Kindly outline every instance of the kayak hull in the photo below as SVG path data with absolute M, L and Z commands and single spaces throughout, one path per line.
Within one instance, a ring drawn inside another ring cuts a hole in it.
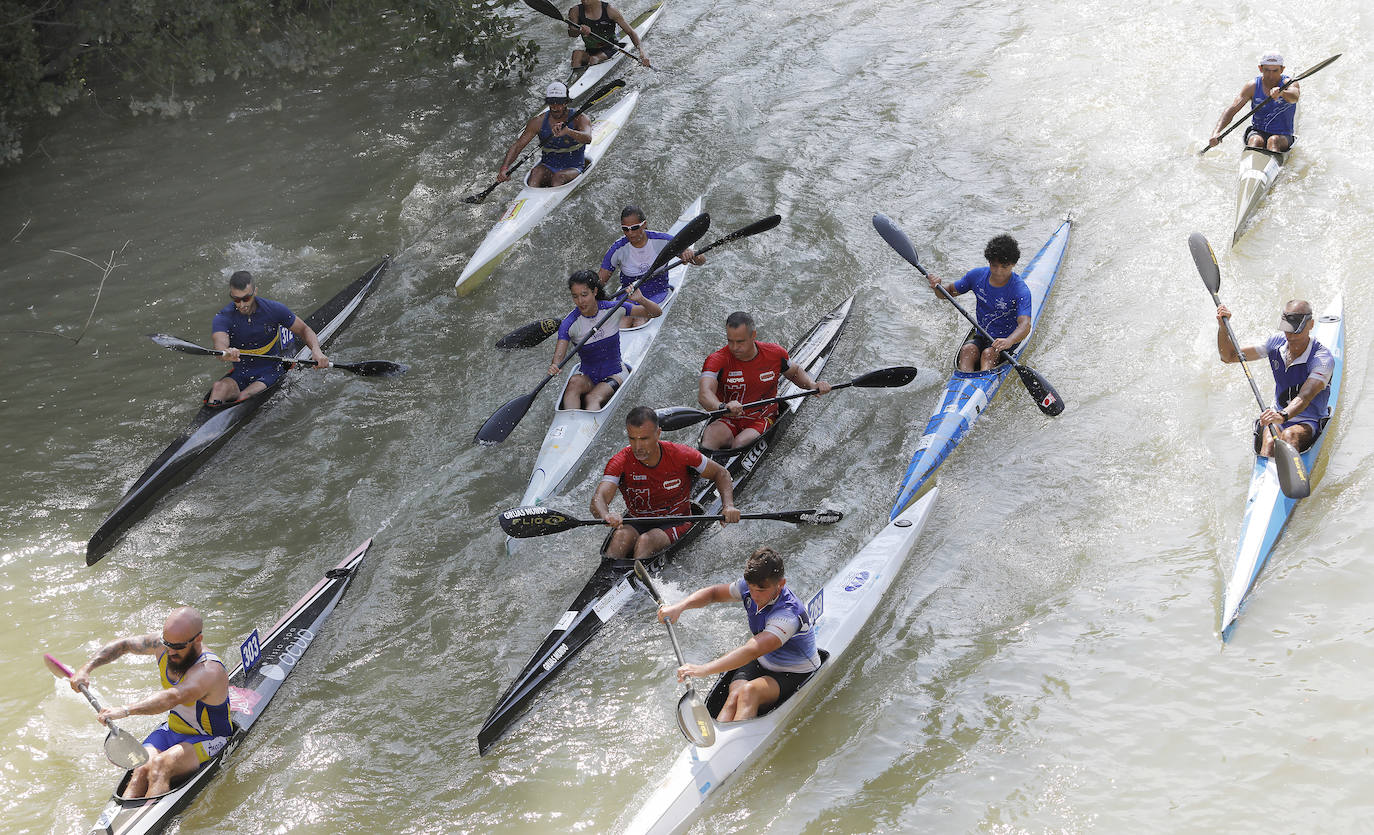
M 589 92 L 623 65 L 628 59 L 622 52 L 613 52 L 611 58 L 598 64 L 593 65 L 580 72 L 574 71 L 568 82 L 570 99 L 575 100 Z M 643 42 L 647 33 L 658 20 L 663 10 L 663 3 L 659 3 L 630 22 Z M 617 41 L 623 49 L 633 52 L 633 44 L 627 36 L 622 34 Z
M 1239 167 L 1239 178 L 1232 246 L 1238 242 L 1246 230 L 1246 225 L 1257 210 L 1263 198 L 1268 192 L 1279 175 L 1291 152 L 1275 152 L 1265 149 L 1246 147 L 1242 152 Z

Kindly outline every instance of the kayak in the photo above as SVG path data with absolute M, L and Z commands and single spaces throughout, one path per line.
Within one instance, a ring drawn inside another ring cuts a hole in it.
M 478 735 L 479 753 L 483 755 L 524 710 L 533 698 L 634 594 L 633 559 L 614 559 L 603 556 L 609 537 L 596 570 L 486 718 Z M 810 397 L 803 397 L 780 403 L 778 419 L 755 443 L 718 459 L 730 474 L 737 503 L 741 490 Z M 793 364 L 801 365 L 815 379 L 826 365 L 852 308 L 854 297 L 850 297 L 820 320 L 789 353 Z M 723 506 L 712 482 L 704 482 L 693 498 L 693 513 L 718 514 Z M 662 565 L 710 523 L 698 523 L 668 548 L 643 560 L 647 569 Z M 778 387 L 781 395 L 802 390 L 786 380 Z
M 802 708 L 820 697 L 823 683 L 837 666 L 883 598 L 922 531 L 938 493 L 938 485 L 929 481 L 919 496 L 872 539 L 811 598 L 807 605 L 822 663 L 789 698 L 764 710 L 759 716 L 745 720 L 715 723 L 715 743 L 709 747 L 685 746 L 647 798 L 639 805 L 625 832 L 659 835 L 684 832 L 701 814 L 709 800 L 743 767 L 756 760 L 784 731 L 795 728 L 804 716 Z M 717 716 L 727 697 L 730 672 L 722 675 L 705 702 L 712 716 Z
M 511 248 L 588 179 L 627 121 L 639 97 L 638 90 L 627 95 L 601 117 L 593 120 L 592 141 L 585 149 L 586 166 L 580 175 L 564 185 L 549 187 L 533 187 L 528 184 L 528 173 L 523 188 L 492 228 L 470 259 L 454 285 L 459 295 L 468 293 L 500 263 Z
M 1262 199 L 1277 178 L 1291 152 L 1277 152 L 1260 148 L 1246 147 L 1242 152 L 1239 167 L 1239 178 L 1234 228 L 1232 244 L 1236 244 L 1243 235 L 1245 225 L 1256 211 Z
M 122 795 L 133 771 L 126 772 L 90 831 L 90 835 L 148 835 L 162 831 L 181 810 L 200 792 L 239 745 L 316 637 L 321 627 L 349 586 L 372 543 L 369 538 L 331 570 L 272 627 L 265 638 L 260 638 L 256 629 L 240 649 L 244 662 L 229 675 L 231 712 L 236 731 L 221 751 L 165 794 L 128 801 Z
M 553 419 L 535 462 L 535 467 L 528 486 L 520 502 L 522 506 L 542 505 L 544 500 L 561 488 L 629 388 L 630 380 L 641 366 L 675 302 L 686 279 L 688 267 L 684 265 L 669 271 L 670 293 L 661 304 L 664 313 L 637 327 L 621 329 L 620 333 L 622 361 L 629 370 L 623 382 L 600 410 L 563 409 L 563 394 L 573 375 L 580 371 L 580 363 L 574 365 L 559 395 Z M 703 211 L 703 198 L 698 198 L 680 216 L 668 233 L 674 234 Z M 516 541 L 508 538 L 508 545 Z
M 217 407 L 202 406 L 185 432 L 173 441 L 131 485 L 119 503 L 92 535 L 85 550 L 87 566 L 97 563 L 113 545 L 119 533 L 145 514 L 156 499 L 168 489 L 186 478 L 248 421 L 264 403 L 288 384 L 291 373 L 282 375 L 262 392 L 227 406 Z M 306 318 L 306 322 L 316 333 L 322 347 L 326 347 L 347 324 L 387 270 L 391 259 L 387 256 Z M 303 347 L 292 356 L 301 360 L 310 358 L 311 349 Z
M 627 59 L 624 53 L 612 51 L 612 56 L 607 60 L 581 70 L 574 70 L 568 81 L 570 99 L 575 100 L 591 90 L 614 71 Z M 663 4 L 659 3 L 630 22 L 642 41 L 648 31 L 661 15 Z M 618 43 L 625 49 L 633 52 L 633 44 L 627 36 L 623 34 L 618 38 Z
M 890 518 L 895 519 L 912 503 L 948 456 L 963 440 L 997 393 L 1012 370 L 1012 366 L 1005 362 L 986 372 L 965 372 L 957 370 L 957 349 L 951 374 L 940 401 L 930 417 L 902 482 Z M 1031 331 L 1012 353 L 1018 361 L 1032 339 L 1047 298 L 1058 274 L 1069 242 L 1072 220 L 1065 219 L 1054 234 L 1031 260 L 1022 276 L 1031 291 Z
M 1237 547 L 1235 563 L 1225 589 L 1221 627 L 1223 641 L 1229 640 L 1244 602 L 1299 501 L 1285 496 L 1280 489 L 1276 465 L 1271 459 L 1256 455 Z M 1339 296 L 1317 320 L 1311 336 L 1332 351 L 1335 361 L 1328 397 L 1328 422 L 1313 444 L 1300 455 L 1311 484 L 1315 486 L 1319 456 L 1330 433 L 1330 418 L 1338 404 L 1343 370 L 1345 337 L 1342 301 Z

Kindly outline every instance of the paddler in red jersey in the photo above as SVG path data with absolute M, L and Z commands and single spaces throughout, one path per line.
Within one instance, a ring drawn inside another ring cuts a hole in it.
M 707 411 L 728 408 L 730 415 L 709 423 L 702 437 L 702 446 L 710 451 L 744 447 L 759 437 L 777 420 L 778 404 L 771 404 L 746 410 L 744 404 L 778 396 L 779 377 L 784 377 L 804 389 L 814 389 L 825 395 L 831 390 L 830 384 L 813 380 L 803 367 L 790 364 L 787 350 L 778 344 L 757 341 L 755 323 L 750 314 L 737 310 L 726 319 L 727 345 L 711 354 L 705 361 L 699 380 L 698 402 Z
M 692 513 L 690 498 L 694 472 L 713 481 L 721 499 L 725 524 L 737 522 L 741 516 L 734 504 L 732 485 L 727 469 L 692 447 L 662 440 L 657 414 L 648 406 L 637 406 L 626 417 L 626 427 L 629 444 L 610 459 L 590 504 L 590 512 L 615 530 L 605 553 L 606 557 L 621 559 L 631 556 L 642 559 L 660 551 L 683 536 L 691 527 L 691 522 L 641 530 L 623 523 L 625 518 L 609 509 L 617 488 L 624 499 L 629 517 L 646 517 L 688 515 Z

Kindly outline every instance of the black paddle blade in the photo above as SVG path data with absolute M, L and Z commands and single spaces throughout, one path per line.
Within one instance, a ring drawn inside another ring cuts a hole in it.
M 561 323 L 559 319 L 545 318 L 525 325 L 507 334 L 495 343 L 495 347 L 501 349 L 516 349 L 532 347 L 541 343 L 558 330 Z
M 1308 474 L 1299 454 L 1293 446 L 1281 438 L 1275 436 L 1273 449 L 1276 468 L 1281 490 L 1287 498 L 1298 500 L 1309 497 L 1311 489 Z
M 657 604 L 661 607 L 664 602 L 657 588 L 643 564 L 642 560 L 635 560 L 634 565 L 634 572 L 641 585 L 646 589 Z
M 1046 379 L 1033 369 L 1027 366 L 1018 364 L 1014 366 L 1027 390 L 1036 401 L 1038 408 L 1045 414 L 1049 416 L 1058 416 L 1064 411 L 1065 405 L 1062 399 Z
M 692 246 L 701 239 L 708 230 L 710 225 L 710 213 L 702 213 L 691 220 L 669 241 L 655 259 L 644 275 L 651 276 L 670 261 L 680 256 L 683 251 Z
M 880 369 L 856 377 L 850 383 L 855 387 L 874 388 L 872 387 L 901 387 L 907 385 L 916 378 L 918 371 L 917 367 L 899 366 Z
M 565 19 L 559 10 L 551 3 L 546 0 L 524 0 L 525 4 L 533 10 L 539 13 L 560 21 L 564 21 Z
M 803 513 L 797 517 L 797 521 L 807 524 L 821 525 L 836 524 L 844 518 L 844 514 L 840 511 L 836 510 L 817 510 L 809 512 Z
M 480 192 L 469 195 L 463 198 L 463 202 L 470 204 L 480 204 L 489 196 L 499 183 L 494 181 L 490 186 Z
M 1198 271 L 1208 290 L 1214 296 L 1219 293 L 1221 279 L 1218 264 L 1214 253 L 1203 233 L 1195 232 L 1188 237 L 1188 245 Z
M 701 410 L 683 406 L 676 406 L 663 408 L 656 411 L 658 418 L 659 426 L 662 431 L 674 431 L 694 425 L 709 418 L 710 414 Z
M 882 213 L 878 213 L 873 216 L 872 222 L 875 229 L 890 247 L 924 275 L 926 272 L 919 262 L 918 254 L 913 244 L 903 231 L 899 229 L 891 219 Z
M 221 352 L 209 349 L 167 334 L 155 333 L 146 335 L 151 340 L 162 347 L 194 355 L 209 356 L 220 356 Z
M 722 245 L 775 228 L 781 223 L 781 215 L 774 214 L 733 232 L 712 243 L 702 251 Z
M 349 363 L 333 363 L 332 367 L 352 372 L 361 376 L 394 376 L 402 374 L 409 370 L 408 366 L 384 360 L 371 360 Z
M 550 508 L 535 506 L 523 506 L 503 511 L 497 518 L 504 533 L 514 538 L 530 538 L 565 531 L 583 524 L 592 524 L 574 518 Z
M 1289 84 L 1293 83 L 1309 76 L 1321 70 L 1339 58 L 1344 53 L 1338 53 L 1318 63 L 1290 80 Z
M 496 411 L 475 434 L 474 442 L 483 445 L 491 445 L 503 442 L 528 411 L 538 391 L 539 390 L 510 400 Z
M 587 96 L 586 103 L 580 106 L 577 111 L 570 116 L 569 122 L 573 121 L 577 116 L 585 112 L 603 99 L 612 92 L 620 88 L 625 86 L 626 83 L 623 78 L 617 78 L 597 88 Z

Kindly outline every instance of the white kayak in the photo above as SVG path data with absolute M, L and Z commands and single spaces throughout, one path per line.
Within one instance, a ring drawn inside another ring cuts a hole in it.
M 1225 590 L 1221 626 L 1223 641 L 1229 640 L 1244 601 L 1269 557 L 1299 500 L 1287 498 L 1280 489 L 1276 465 L 1272 459 L 1257 456 L 1254 462 L 1234 566 Z M 1328 395 L 1328 423 L 1311 446 L 1300 455 L 1309 476 L 1309 481 L 1315 487 L 1319 457 L 1330 431 L 1329 419 L 1338 407 L 1344 364 L 1344 326 L 1342 301 L 1338 296 L 1317 319 L 1311 336 L 1332 352 L 1335 362 Z
M 716 724 L 716 741 L 710 748 L 687 745 L 633 817 L 626 832 L 659 835 L 683 832 L 701 815 L 708 801 L 743 767 L 756 760 L 783 731 L 804 720 L 803 705 L 814 708 L 824 680 L 834 670 L 884 596 L 916 542 L 939 492 L 933 480 L 919 497 L 900 513 L 808 602 L 823 664 L 788 700 L 754 719 Z M 721 680 L 708 698 L 708 709 L 716 716 L 725 696 Z
M 592 127 L 592 142 L 585 150 L 586 166 L 582 174 L 563 186 L 537 188 L 528 185 L 528 173 L 524 187 L 492 228 L 474 253 L 455 284 L 458 294 L 466 294 L 497 266 L 512 247 L 589 178 L 599 162 L 626 123 L 638 99 L 638 90 L 630 93 L 602 116 L 594 120 Z
M 528 486 L 520 502 L 522 506 L 540 505 L 563 486 L 572 471 L 591 445 L 595 437 L 625 395 L 676 301 L 687 278 L 688 266 L 682 265 L 669 271 L 670 293 L 661 304 L 663 314 L 637 327 L 620 330 L 622 361 L 629 370 L 623 383 L 600 410 L 564 409 L 562 403 L 568 382 L 560 390 L 552 422 L 543 442 Z M 687 207 L 668 231 L 674 235 L 703 211 L 703 198 L 699 197 Z M 567 372 L 567 380 L 580 371 L 580 362 Z
M 576 100 L 591 90 L 604 79 L 621 66 L 622 62 L 628 60 L 625 54 L 617 51 L 607 60 L 582 70 L 580 76 L 576 70 L 568 81 L 570 99 Z M 647 32 L 659 18 L 663 9 L 663 3 L 659 3 L 629 22 L 643 41 Z M 623 34 L 618 38 L 618 43 L 625 49 L 633 52 L 633 44 L 627 36 Z M 576 41 L 580 49 L 582 43 L 580 39 Z
M 1256 211 L 1262 199 L 1279 175 L 1290 152 L 1276 152 L 1259 148 L 1247 147 L 1242 152 L 1239 167 L 1239 178 L 1232 246 L 1236 244 L 1243 235 L 1246 224 Z

